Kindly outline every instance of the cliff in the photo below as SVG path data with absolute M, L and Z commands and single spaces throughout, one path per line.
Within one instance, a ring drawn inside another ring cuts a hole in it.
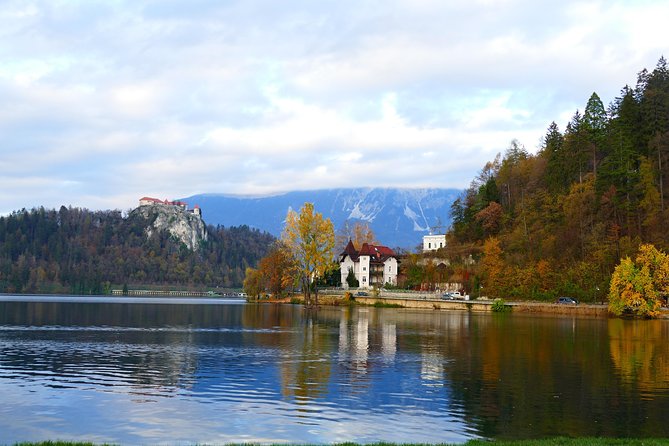
M 207 240 L 207 234 L 205 225 L 200 216 L 189 212 L 178 206 L 158 204 L 141 205 L 130 213 L 130 218 L 141 218 L 147 221 L 147 225 L 145 231 L 147 237 L 151 237 L 155 232 L 161 232 L 166 231 L 177 241 L 183 244 L 191 251 L 196 251 L 200 248 L 201 242 Z

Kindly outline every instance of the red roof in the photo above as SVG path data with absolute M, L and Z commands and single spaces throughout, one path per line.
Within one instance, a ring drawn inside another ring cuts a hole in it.
M 144 197 L 140 198 L 140 201 L 149 201 L 157 203 L 164 203 L 162 200 L 150 197 Z
M 394 257 L 396 256 L 393 250 L 385 246 L 379 245 L 372 245 L 364 242 L 360 251 L 356 251 L 350 239 L 349 242 L 340 256 L 342 261 L 346 255 L 350 256 L 353 261 L 357 261 L 359 257 L 364 255 L 369 256 L 372 262 L 383 262 L 390 257 Z

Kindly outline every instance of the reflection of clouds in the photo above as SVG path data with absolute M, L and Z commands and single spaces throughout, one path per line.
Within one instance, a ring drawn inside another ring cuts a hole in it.
M 131 330 L 121 334 L 114 332 L 115 342 L 83 342 L 72 352 L 72 344 L 44 339 L 61 362 L 49 372 L 54 375 L 82 360 L 79 354 L 88 350 L 84 365 L 77 369 L 79 379 L 66 389 L 45 386 L 45 379 L 34 380 L 25 387 L 15 386 L 20 380 L 3 375 L 13 367 L 30 370 L 32 362 L 9 365 L 4 358 L 0 363 L 0 393 L 5 401 L 17 402 L 9 407 L 0 407 L 0 432 L 7 433 L 5 441 L 22 440 L 37 441 L 56 438 L 127 444 L 154 444 L 168 441 L 172 444 L 251 442 L 330 443 L 346 441 L 369 442 L 385 441 L 430 443 L 437 441 L 462 442 L 473 435 L 457 413 L 445 408 L 443 393 L 433 396 L 421 389 L 426 381 L 419 366 L 418 345 L 401 337 L 417 326 L 396 321 L 403 318 L 400 312 L 365 309 L 324 309 L 311 319 L 295 315 L 281 319 L 282 327 L 270 330 L 261 327 L 279 326 L 273 312 L 287 314 L 289 309 L 253 307 L 253 319 L 246 315 L 248 328 L 204 330 Z M 439 315 L 421 320 L 418 331 L 431 334 L 442 319 Z M 77 330 L 88 340 L 109 336 L 109 330 L 97 331 Z M 227 321 L 235 325 L 242 314 L 236 313 Z M 100 375 L 105 375 L 113 385 L 105 386 Z M 32 348 L 34 357 L 46 349 Z M 64 337 L 72 341 L 75 335 L 69 331 Z M 292 398 L 282 398 L 282 390 Z M 133 364 L 123 365 L 124 358 Z

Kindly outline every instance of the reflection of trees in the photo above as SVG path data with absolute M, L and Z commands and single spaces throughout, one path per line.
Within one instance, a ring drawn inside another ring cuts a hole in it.
M 285 397 L 294 396 L 298 404 L 306 404 L 311 400 L 321 397 L 325 394 L 330 377 L 331 369 L 331 363 L 330 352 L 333 348 L 326 330 L 319 323 L 315 315 L 307 313 L 301 327 L 293 332 L 291 338 L 291 348 L 286 351 L 286 355 L 280 359 L 280 363 L 282 386 L 282 392 Z
M 654 320 L 647 321 L 611 319 L 608 324 L 611 357 L 625 384 L 638 386 L 642 391 L 652 393 L 658 389 L 669 389 L 669 345 L 667 341 L 669 337 L 669 326 L 666 321 Z
M 28 331 L 19 351 L 0 350 L 0 366 L 24 370 L 43 370 L 51 376 L 107 380 L 108 384 L 132 387 L 134 392 L 165 395 L 182 388 L 216 394 L 222 388 L 251 390 L 297 402 L 305 412 L 314 398 L 360 409 L 396 411 L 410 406 L 433 414 L 441 411 L 460 414 L 481 435 L 493 437 L 604 436 L 669 436 L 669 425 L 663 419 L 669 411 L 669 324 L 665 321 L 633 321 L 480 314 L 348 307 L 332 307 L 310 312 L 300 306 L 258 305 L 191 306 L 77 306 L 55 307 L 50 304 L 34 304 L 34 308 L 17 305 L 9 314 L 0 310 L 0 325 L 11 325 L 23 318 L 31 325 L 58 325 L 72 328 L 61 334 L 58 330 Z M 76 325 L 131 327 L 93 333 Z
M 618 377 L 611 373 L 611 358 L 619 354 L 609 350 L 609 334 L 612 329 L 606 320 L 514 316 L 488 317 L 491 322 L 482 328 L 476 324 L 480 319 L 472 317 L 471 330 L 465 334 L 471 342 L 467 349 L 448 343 L 443 353 L 454 360 L 448 363 L 447 372 L 452 380 L 456 403 L 462 404 L 469 419 L 477 425 L 483 435 L 500 438 L 507 436 L 534 438 L 560 435 L 575 436 L 667 436 L 669 429 L 661 416 L 669 410 L 669 400 L 658 391 L 667 387 L 666 347 L 656 345 L 652 359 L 641 346 L 631 347 L 649 358 L 646 383 L 648 392 L 655 397 L 644 401 L 635 389 L 622 387 Z M 661 339 L 655 328 L 647 328 L 638 333 L 637 342 L 646 337 Z M 619 341 L 611 339 L 611 347 L 617 351 L 628 351 L 630 347 L 619 347 Z M 622 362 L 636 363 L 636 359 L 629 357 Z M 663 371 L 651 372 L 655 364 Z M 644 378 L 642 372 L 633 379 Z

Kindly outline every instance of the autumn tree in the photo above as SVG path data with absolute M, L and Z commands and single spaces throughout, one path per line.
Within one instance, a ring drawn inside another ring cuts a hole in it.
M 363 244 L 366 243 L 374 245 L 378 244 L 376 237 L 368 222 L 346 220 L 341 228 L 337 232 L 335 237 L 336 245 L 336 252 L 339 253 L 343 251 L 348 243 L 349 240 L 351 240 L 356 250 L 360 250 Z
M 492 235 L 497 233 L 500 227 L 503 211 L 502 206 L 496 202 L 490 202 L 487 207 L 483 209 L 476 214 L 475 219 L 479 221 L 486 234 Z
M 333 252 L 335 240 L 333 225 L 329 218 L 325 219 L 320 213 L 314 211 L 313 203 L 306 202 L 298 213 L 292 210 L 288 212 L 282 239 L 285 245 L 292 255 L 295 262 L 297 275 L 302 286 L 306 305 L 311 305 L 311 289 L 317 278 L 324 276 L 327 271 L 333 267 Z M 318 306 L 318 292 L 316 287 L 314 295 L 314 304 Z
M 659 313 L 663 298 L 669 293 L 669 256 L 652 245 L 647 244 L 640 246 L 638 255 L 634 261 L 628 257 L 624 258 L 615 269 L 611 279 L 609 295 L 609 311 L 617 315 L 628 314 L 645 317 L 656 317 Z
M 243 288 L 245 293 L 247 293 L 248 297 L 257 299 L 265 289 L 265 286 L 262 273 L 258 269 L 247 267 L 245 272 L 245 276 L 243 284 Z
M 263 277 L 266 290 L 276 296 L 281 296 L 294 282 L 296 264 L 289 250 L 282 242 L 276 242 L 267 255 L 260 260 L 258 267 L 259 272 Z
M 485 277 L 486 293 L 493 297 L 500 297 L 502 289 L 504 285 L 504 262 L 502 256 L 502 250 L 499 239 L 494 237 L 490 237 L 485 242 L 483 248 L 482 271 Z

